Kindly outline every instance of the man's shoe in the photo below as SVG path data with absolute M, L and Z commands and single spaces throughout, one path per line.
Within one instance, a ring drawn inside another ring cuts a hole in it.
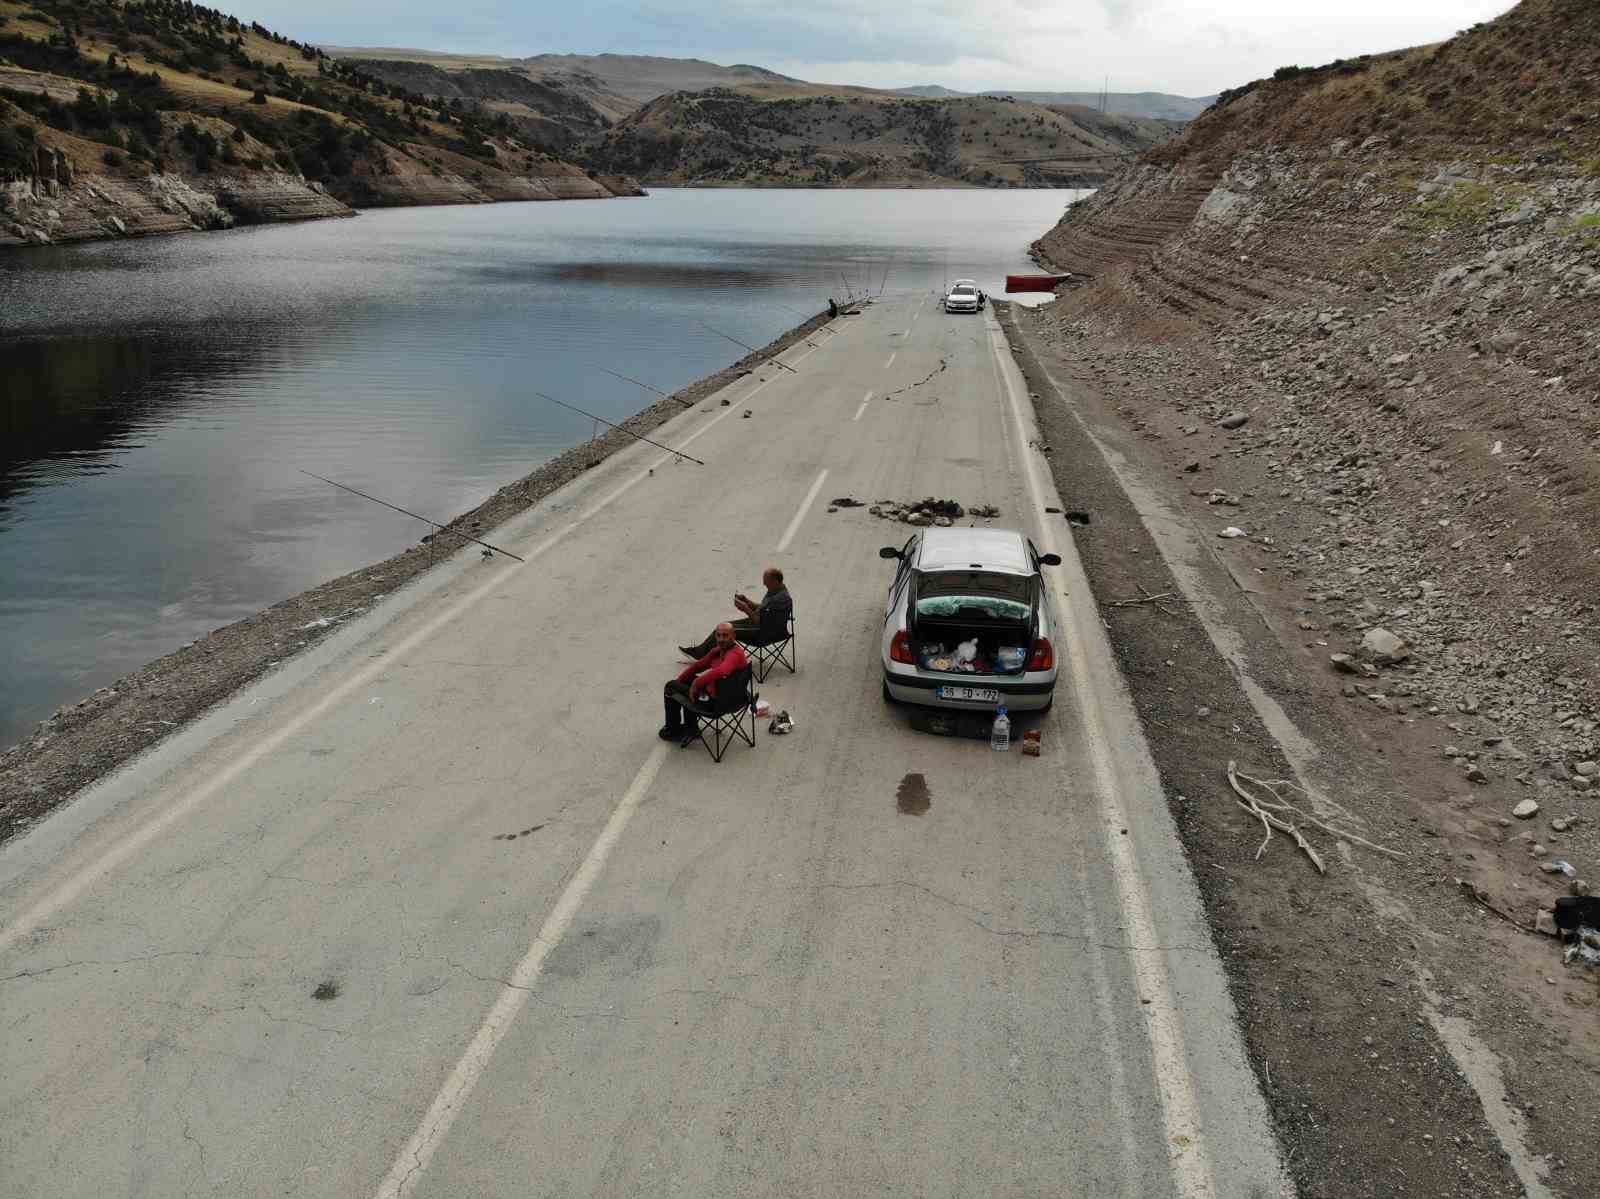
M 668 741 L 678 740 L 682 735 L 681 730 L 674 730 L 664 725 L 658 732 L 658 737 L 663 740 Z

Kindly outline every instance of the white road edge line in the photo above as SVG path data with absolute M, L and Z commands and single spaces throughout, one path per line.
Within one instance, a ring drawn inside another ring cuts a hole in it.
M 883 369 L 888 369 L 893 363 L 897 355 L 897 350 L 896 352 L 892 352 L 885 364 Z
M 829 472 L 825 467 L 820 472 L 803 499 L 795 515 L 786 529 L 776 548 L 776 552 L 781 553 L 785 551 L 798 530 L 803 520 L 820 490 Z
M 402 1199 L 420 1179 L 457 1116 L 461 1113 L 503 1038 L 530 997 L 548 955 L 559 944 L 656 775 L 670 747 L 663 743 L 655 747 L 629 786 L 600 835 L 556 903 L 509 979 L 502 981 L 502 991 L 406 1145 L 398 1153 L 375 1199 Z
M 1155 1079 L 1161 1102 L 1169 1160 L 1181 1199 L 1211 1199 L 1216 1193 L 1202 1122 L 1185 1052 L 1182 1023 L 1163 956 L 1158 953 L 1129 953 L 1130 964 L 1146 1007 Z M 1107 855 L 1126 920 L 1128 942 L 1135 945 L 1159 945 L 1150 900 L 1133 851 L 1132 826 L 1126 815 L 1109 753 L 1105 716 L 1093 687 L 1082 687 L 1077 696 L 1085 718 L 1084 736 L 1091 760 Z M 1001 361 L 992 327 L 989 347 L 1010 407 L 1015 452 L 1027 483 L 1042 553 L 1056 550 L 1037 463 L 1024 435 L 1028 426 L 1015 388 Z M 1090 675 L 1086 648 L 1080 628 L 1069 617 L 1061 623 L 1075 678 L 1086 680 Z M 1075 611 L 1058 574 L 1048 574 L 1056 595 L 1058 611 L 1065 614 Z
M 869 390 L 863 398 L 852 420 L 854 422 L 859 420 L 866 410 L 869 402 L 875 393 Z
M 268 735 L 194 789 L 66 879 L 59 886 L 0 931 L 0 953 L 4 953 L 64 907 L 73 902 L 101 878 L 135 855 L 173 824 L 218 793 L 271 752 L 359 688 L 364 688 L 369 682 L 502 585 L 507 572 L 525 568 L 674 457 L 669 453 L 656 459 L 525 553 L 526 562 L 495 574 L 389 650 L 382 653 L 279 728 Z M 728 407 L 676 443 L 685 448 L 739 409 Z M 744 396 L 746 401 L 768 384 L 764 381 Z M 808 350 L 793 361 L 798 363 L 815 351 Z

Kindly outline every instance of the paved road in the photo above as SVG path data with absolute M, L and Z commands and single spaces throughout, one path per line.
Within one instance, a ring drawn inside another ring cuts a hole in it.
M 644 445 L 616 457 L 494 535 L 528 564 L 464 553 L 0 852 L 0 1196 L 1039 1196 L 1279 1195 L 1286 1188 L 1196 898 L 1141 738 L 1100 630 L 1033 436 L 1027 397 L 992 316 L 945 317 L 930 297 L 906 297 L 844 319 L 784 354 L 798 374 L 767 368 L 658 434 L 708 465 L 678 464 Z M 875 552 L 907 531 L 827 501 L 932 495 L 990 504 L 1068 561 L 1053 574 L 1072 625 L 1041 760 L 918 733 L 879 697 L 878 631 L 888 571 Z M 679 668 L 673 644 L 701 636 L 771 560 L 787 569 L 799 616 L 799 673 L 770 678 L 763 695 L 795 715 L 796 733 L 734 748 L 722 764 L 656 740 L 661 683 Z M 908 771 L 926 776 L 932 806 L 920 817 L 898 811 L 896 788 Z

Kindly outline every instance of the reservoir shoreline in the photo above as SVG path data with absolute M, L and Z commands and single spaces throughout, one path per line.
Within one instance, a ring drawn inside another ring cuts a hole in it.
M 449 533 L 481 536 L 560 490 L 570 482 L 643 436 L 760 368 L 766 359 L 801 341 L 831 319 L 824 311 L 780 335 L 758 350 L 644 408 L 601 437 L 573 445 L 446 524 L 445 532 L 433 534 L 399 554 L 351 571 L 201 637 L 48 716 L 28 738 L 0 752 L 0 845 L 9 841 L 89 785 L 148 751 L 242 688 L 317 644 L 345 621 L 429 571 L 469 542 Z M 436 548 L 435 537 L 446 538 L 444 549 Z

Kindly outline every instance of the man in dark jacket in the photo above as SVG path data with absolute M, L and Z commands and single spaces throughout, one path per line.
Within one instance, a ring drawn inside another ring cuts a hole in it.
M 711 649 L 664 686 L 665 723 L 658 733 L 663 740 L 677 740 L 687 744 L 698 732 L 698 722 L 695 705 L 715 700 L 719 683 L 749 665 L 747 655 L 736 639 L 732 623 L 724 622 L 715 627 Z
M 755 644 L 762 634 L 768 633 L 780 640 L 793 613 L 793 601 L 786 587 L 782 570 L 775 566 L 768 566 L 761 579 L 767 591 L 759 604 L 740 593 L 733 597 L 734 605 L 745 615 L 731 622 L 736 639 Z M 681 653 L 697 660 L 710 650 L 716 638 L 714 634 L 697 645 L 683 645 L 678 647 Z

